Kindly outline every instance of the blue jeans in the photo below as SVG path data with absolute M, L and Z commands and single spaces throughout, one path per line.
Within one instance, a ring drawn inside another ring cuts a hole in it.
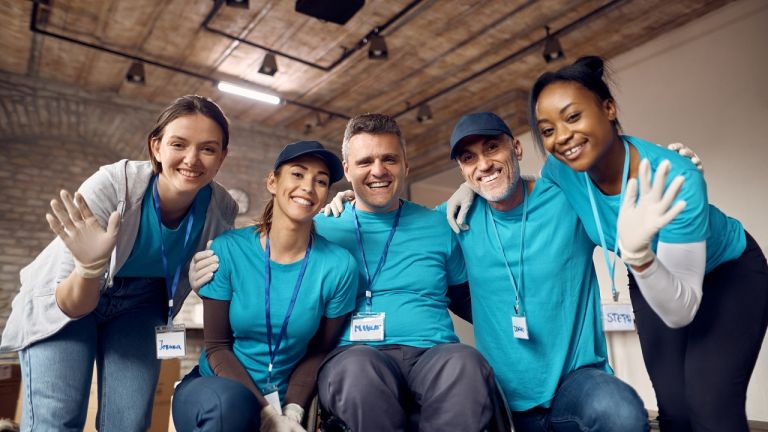
M 513 421 L 516 432 L 612 432 L 619 431 L 626 432 L 641 431 L 646 432 L 650 430 L 646 411 L 641 400 L 634 389 L 614 376 L 596 368 L 586 367 L 571 372 L 563 380 L 557 390 L 550 408 L 536 408 L 522 412 L 513 412 Z
M 145 431 L 150 425 L 152 404 L 159 373 L 160 363 L 156 358 L 154 328 L 167 320 L 167 296 L 163 279 L 131 278 L 115 278 L 113 286 L 104 291 L 95 310 L 87 316 L 69 323 L 57 333 L 20 351 L 24 397 L 22 423 L 22 431 L 81 431 L 85 424 L 94 360 L 97 366 L 98 394 L 99 405 L 96 420 L 97 429 L 102 432 L 116 432 Z
M 235 380 L 217 376 L 201 376 L 197 366 L 178 384 L 174 392 L 172 413 L 175 427 L 178 432 L 233 432 L 258 430 L 260 425 L 260 413 L 261 407 L 255 395 L 243 385 Z

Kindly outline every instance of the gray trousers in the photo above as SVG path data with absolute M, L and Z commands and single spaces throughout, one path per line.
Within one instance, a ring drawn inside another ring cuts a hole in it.
M 493 409 L 492 396 L 496 388 L 492 369 L 478 351 L 469 346 L 457 343 L 438 344 L 428 349 L 397 345 L 374 347 L 360 344 L 340 347 L 329 354 L 321 368 L 318 378 L 318 391 L 321 404 L 355 432 L 384 431 L 405 431 L 415 409 L 418 413 L 418 430 L 422 432 L 439 431 L 458 431 L 467 432 L 483 430 L 491 419 Z

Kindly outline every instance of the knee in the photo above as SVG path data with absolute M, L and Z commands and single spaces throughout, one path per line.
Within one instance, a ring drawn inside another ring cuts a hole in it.
M 446 344 L 432 348 L 437 350 L 436 354 L 443 358 L 443 362 L 446 371 L 451 371 L 456 375 L 456 379 L 478 379 L 489 382 L 493 380 L 493 372 L 491 367 L 483 356 L 475 349 L 467 345 L 457 343 L 455 344 Z
M 586 423 L 595 426 L 595 430 L 606 431 L 647 431 L 649 426 L 647 414 L 642 401 L 633 388 L 616 378 L 612 377 L 610 381 L 606 380 L 598 391 L 588 391 L 589 396 L 582 400 L 583 406 L 581 411 L 586 417 Z
M 193 429 L 202 425 L 215 425 L 226 426 L 225 430 L 250 430 L 258 421 L 258 401 L 251 391 L 238 382 L 219 377 L 199 377 L 192 382 L 182 383 L 174 394 L 173 405 L 173 412 L 174 422 L 182 426 L 179 430 Z M 204 426 L 202 430 L 207 430 Z

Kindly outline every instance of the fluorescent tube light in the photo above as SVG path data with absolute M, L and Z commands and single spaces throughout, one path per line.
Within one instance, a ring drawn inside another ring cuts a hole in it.
M 218 82 L 217 88 L 221 91 L 253 99 L 270 104 L 277 105 L 281 103 L 281 99 L 277 96 L 239 86 L 225 82 Z

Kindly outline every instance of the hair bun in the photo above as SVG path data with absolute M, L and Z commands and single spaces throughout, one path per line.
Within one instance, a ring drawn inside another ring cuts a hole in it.
M 605 68 L 604 61 L 601 57 L 597 56 L 585 56 L 580 58 L 574 62 L 574 66 L 581 67 L 585 68 L 593 74 L 601 78 L 603 77 Z

